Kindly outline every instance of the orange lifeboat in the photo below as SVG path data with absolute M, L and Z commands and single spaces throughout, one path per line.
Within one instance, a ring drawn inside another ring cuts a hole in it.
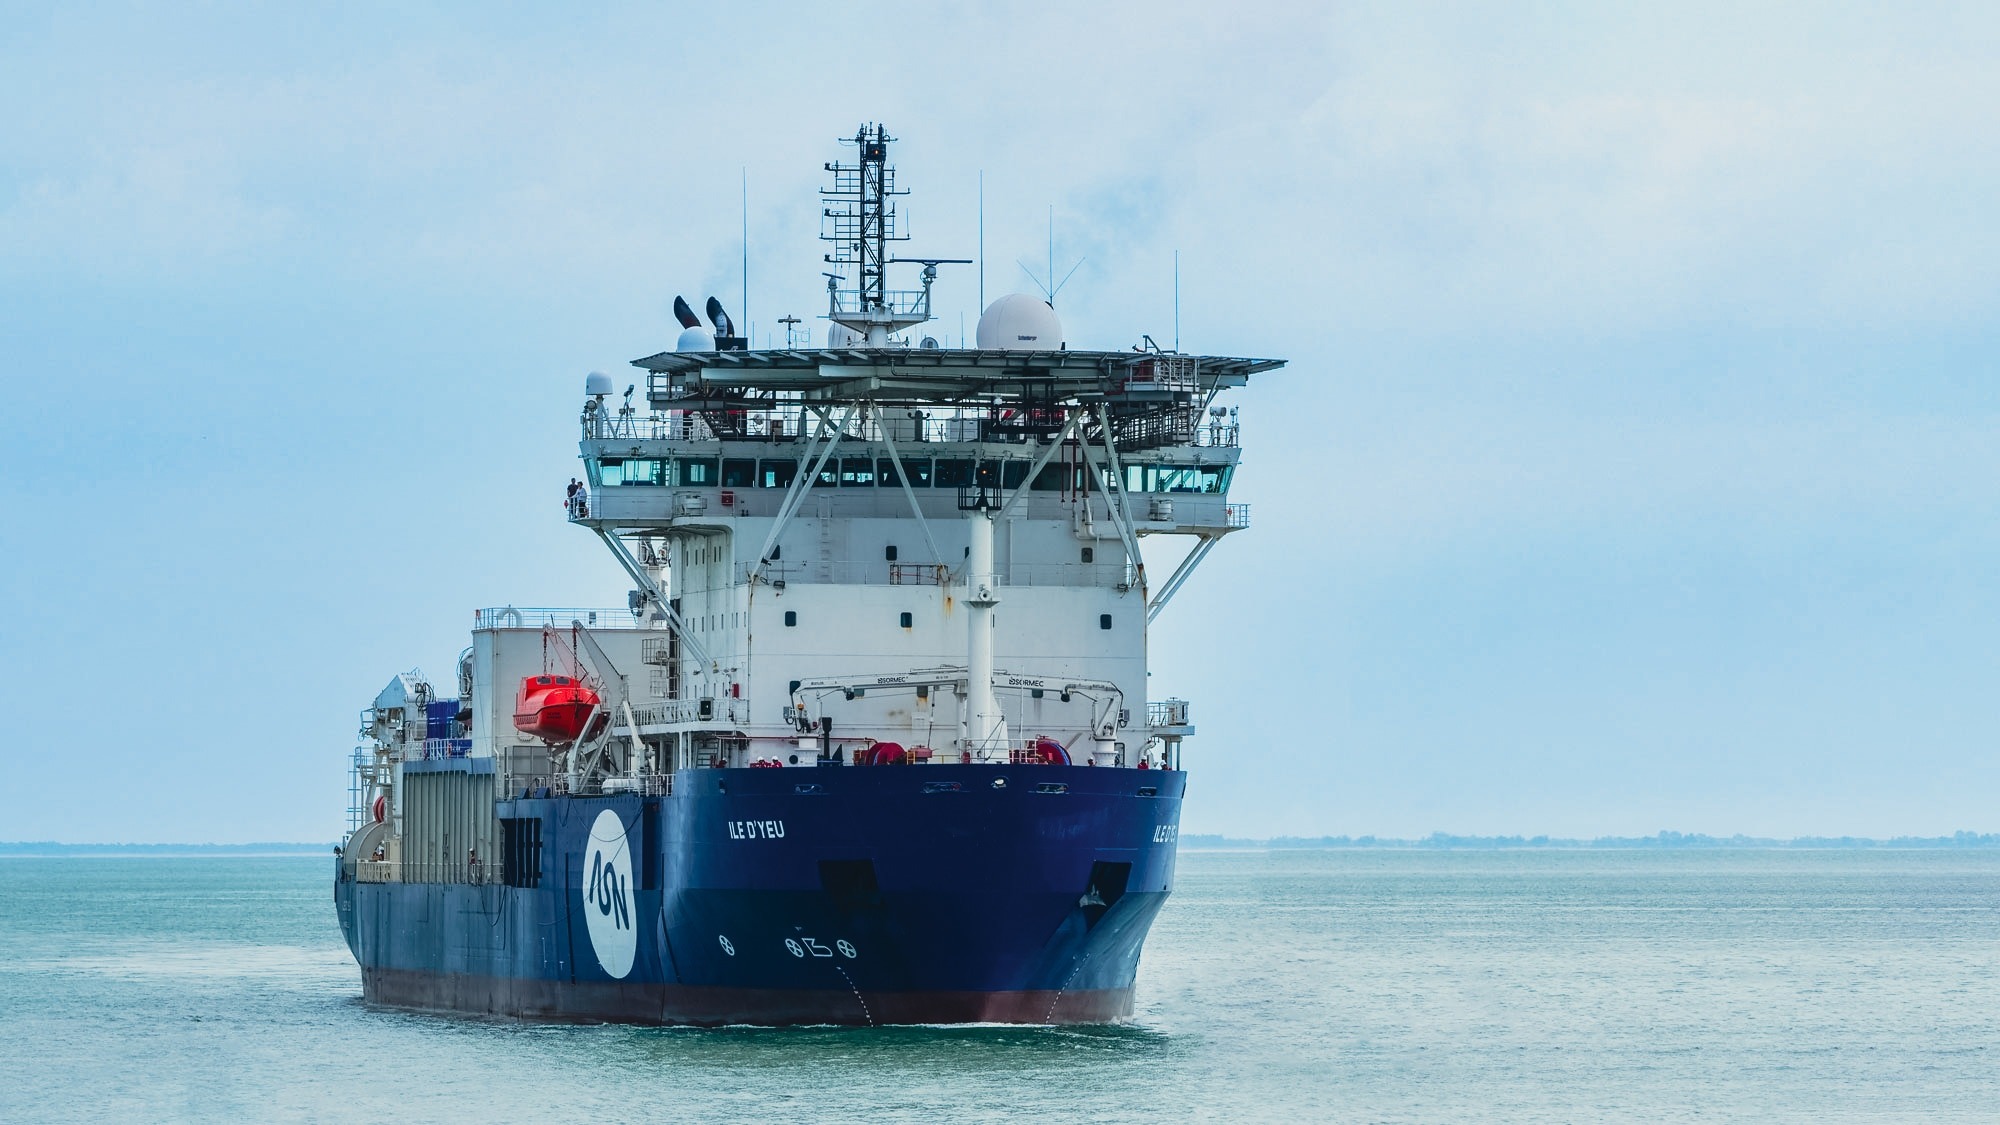
M 554 743 L 573 742 L 581 735 L 590 716 L 601 702 L 599 694 L 573 677 L 557 675 L 538 675 L 524 677 L 517 698 L 513 722 L 518 731 Z

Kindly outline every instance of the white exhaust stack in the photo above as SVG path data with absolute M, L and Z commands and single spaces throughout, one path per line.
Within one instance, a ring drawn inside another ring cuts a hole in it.
M 997 577 L 994 572 L 994 533 L 992 512 L 983 505 L 970 514 L 970 551 L 967 570 L 965 604 L 968 610 L 968 727 L 965 747 L 976 761 L 1007 760 L 1008 738 L 1005 721 L 994 692 L 994 607 L 998 604 Z

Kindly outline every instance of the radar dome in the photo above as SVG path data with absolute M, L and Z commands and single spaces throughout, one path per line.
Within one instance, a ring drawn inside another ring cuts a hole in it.
M 707 330 L 699 327 L 689 327 L 679 335 L 676 346 L 676 352 L 706 352 L 715 350 L 715 339 L 713 334 Z
M 863 339 L 862 335 L 847 327 L 838 323 L 829 325 L 827 337 L 827 346 L 831 348 L 851 347 L 859 345 Z
M 609 376 L 600 372 L 591 372 L 586 376 L 585 396 L 609 395 L 614 392 L 614 384 Z
M 983 313 L 977 325 L 976 340 L 979 349 L 990 350 L 1052 351 L 1060 348 L 1063 342 L 1061 322 L 1047 301 L 1029 294 L 1015 293 L 996 299 Z

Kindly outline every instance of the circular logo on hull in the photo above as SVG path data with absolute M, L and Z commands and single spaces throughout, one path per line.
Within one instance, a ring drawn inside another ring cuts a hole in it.
M 592 826 L 584 859 L 583 910 L 591 943 L 601 968 L 611 977 L 621 979 L 631 971 L 636 951 L 636 900 L 633 893 L 632 860 L 625 826 L 619 816 L 611 810 L 603 810 Z

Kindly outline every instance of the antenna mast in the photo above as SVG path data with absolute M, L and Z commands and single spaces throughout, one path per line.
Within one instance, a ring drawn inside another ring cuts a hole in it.
M 823 261 L 854 269 L 855 285 L 851 291 L 840 288 L 847 275 L 828 271 L 829 319 L 861 335 L 867 347 L 887 347 L 891 334 L 931 319 L 931 289 L 940 263 L 967 263 L 960 259 L 889 257 L 888 243 L 909 240 L 899 225 L 894 197 L 909 194 L 895 187 L 895 169 L 887 163 L 887 148 L 892 139 L 881 124 L 862 125 L 850 142 L 859 150 L 857 164 L 827 163 L 824 169 L 833 175 L 833 186 L 822 189 L 822 239 L 833 246 Z M 886 265 L 904 261 L 923 264 L 921 291 L 894 291 L 887 288 Z
M 747 242 L 747 165 L 741 167 L 742 233 L 742 290 L 740 307 L 745 320 L 749 322 L 747 294 L 748 263 Z M 754 349 L 754 338 L 749 342 Z M 752 331 L 754 337 L 754 325 Z

